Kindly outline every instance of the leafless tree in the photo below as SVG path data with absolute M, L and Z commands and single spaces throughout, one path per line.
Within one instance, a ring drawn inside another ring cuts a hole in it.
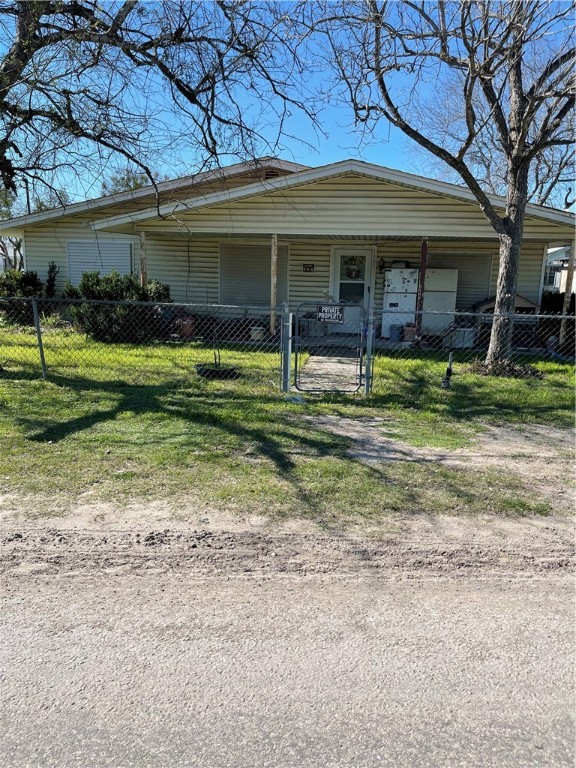
M 410 0 L 346 0 L 301 5 L 305 22 L 318 47 L 318 33 L 323 35 L 330 60 L 335 68 L 340 94 L 352 105 L 357 122 L 372 131 L 382 119 L 388 121 L 459 175 L 472 192 L 485 216 L 498 236 L 500 261 L 493 328 L 486 361 L 489 366 L 509 356 L 520 249 L 531 180 L 540 190 L 540 200 L 549 199 L 550 189 L 560 179 L 562 160 L 542 184 L 545 166 L 570 155 L 573 142 L 571 117 L 574 109 L 574 3 L 551 0 L 462 0 L 458 2 Z M 441 93 L 446 85 L 458 100 L 457 117 L 448 133 L 428 126 L 426 112 L 418 112 L 413 106 L 431 89 Z M 486 161 L 485 148 L 493 140 L 503 163 L 502 180 L 507 200 L 502 214 L 489 197 L 492 164 Z
M 22 248 L 22 242 L 20 238 L 8 237 L 0 237 L 0 271 L 7 270 L 16 269 L 20 271 L 24 269 L 24 264 Z
M 0 271 L 14 269 L 23 270 L 23 262 L 22 243 L 20 238 L 2 236 L 0 239 Z M 5 219 L 13 215 L 13 209 L 15 201 L 15 194 L 4 191 L 0 191 L 0 219 Z
M 466 129 L 464 100 L 460 98 L 462 87 L 458 77 L 452 85 L 445 76 L 441 91 L 432 89 L 421 99 L 414 99 L 410 105 L 410 121 L 419 124 L 422 115 L 426 115 L 426 133 L 436 143 L 448 148 L 456 155 L 462 143 Z M 530 168 L 528 186 L 528 201 L 536 204 L 565 208 L 573 190 L 576 153 L 576 144 L 550 146 L 536 156 Z M 483 130 L 479 130 L 465 160 L 484 190 L 505 197 L 507 189 L 507 160 L 502 151 L 495 122 L 490 119 L 487 103 L 476 95 L 474 109 L 478 116 L 485 112 L 482 120 Z M 410 151 L 420 154 L 422 173 L 454 183 L 461 183 L 461 176 L 440 158 L 417 144 L 410 142 Z M 570 131 L 574 136 L 573 119 Z
M 0 0 L 0 181 L 5 191 L 16 192 L 26 179 L 31 188 L 43 183 L 57 187 L 65 173 L 94 173 L 103 168 L 111 157 L 121 158 L 153 181 L 150 169 L 175 151 L 191 156 L 191 166 L 215 165 L 222 156 L 247 159 L 272 148 L 285 128 L 285 120 L 293 110 L 307 108 L 289 97 L 290 87 L 301 74 L 296 60 L 284 58 L 280 31 L 274 23 L 265 0 L 218 0 L 208 3 L 185 0 L 107 0 Z M 264 131 L 274 124 L 274 138 L 266 140 Z

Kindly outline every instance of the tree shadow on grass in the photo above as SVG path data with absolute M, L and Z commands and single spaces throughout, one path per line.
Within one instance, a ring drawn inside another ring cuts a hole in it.
M 27 432 L 27 439 L 40 443 L 56 443 L 105 423 L 114 421 L 126 412 L 138 416 L 156 414 L 182 419 L 190 429 L 207 427 L 238 439 L 239 443 L 253 447 L 258 455 L 272 462 L 278 475 L 293 486 L 300 500 L 310 511 L 318 511 L 318 507 L 308 491 L 295 475 L 296 463 L 293 457 L 299 453 L 321 458 L 346 458 L 342 439 L 321 430 L 311 430 L 308 425 L 296 425 L 273 419 L 269 405 L 278 404 L 278 397 L 273 395 L 220 393 L 212 391 L 190 390 L 190 380 L 166 382 L 155 385 L 136 385 L 117 380 L 97 382 L 79 377 L 52 376 L 51 383 L 79 393 L 93 393 L 116 401 L 112 406 L 96 410 L 47 425 L 45 421 L 21 416 L 16 420 Z M 198 434 L 189 441 L 191 450 L 199 444 Z M 166 438 L 160 434 L 156 440 L 160 446 Z M 240 410 L 243 416 L 236 416 L 231 412 Z M 248 421 L 252 412 L 254 419 L 253 425 Z
M 189 377 L 150 385 L 133 384 L 119 379 L 96 382 L 92 379 L 51 375 L 51 383 L 88 398 L 94 409 L 87 413 L 65 417 L 57 423 L 46 424 L 46 420 L 21 417 L 17 421 L 26 429 L 30 441 L 57 443 L 70 437 L 119 418 L 126 413 L 142 416 L 156 415 L 181 419 L 190 431 L 190 450 L 202 443 L 202 428 L 216 429 L 223 437 L 232 436 L 241 445 L 248 445 L 254 453 L 271 462 L 277 475 L 292 486 L 301 510 L 325 518 L 326 501 L 298 477 L 296 459 L 297 455 L 338 459 L 367 468 L 367 473 L 384 484 L 390 480 L 384 465 L 372 466 L 347 453 L 351 440 L 316 427 L 282 416 L 275 418 L 274 407 L 282 404 L 277 395 L 245 392 L 225 392 L 203 387 L 196 389 Z M 519 416 L 519 405 L 511 403 L 484 402 L 473 383 L 459 381 L 457 390 L 443 392 L 436 404 L 426 403 L 426 410 L 433 412 L 435 407 L 442 407 L 448 419 L 462 421 L 496 414 L 504 419 L 511 414 Z M 417 407 L 416 392 L 422 394 L 430 384 L 429 377 L 420 370 L 401 376 L 405 407 Z M 350 417 L 350 406 L 353 402 L 359 415 L 368 407 L 371 411 L 380 404 L 377 395 L 365 400 L 335 396 L 329 399 L 333 405 L 346 404 L 341 414 Z M 416 509 L 422 507 L 422 494 L 408 483 L 403 489 L 402 501 Z M 147 430 L 147 442 L 157 442 L 159 446 L 166 440 L 165 434 L 154 435 L 153 420 Z M 454 493 L 463 493 L 456 477 L 446 476 L 443 482 Z M 390 393 L 383 397 L 398 406 L 398 397 Z M 408 461 L 408 457 L 398 456 L 394 462 Z M 551 405 L 545 409 L 558 412 L 558 407 Z M 207 445 L 218 445 L 217 441 L 211 440 Z M 233 445 L 230 450 L 233 456 L 236 452 Z
M 443 371 L 433 376 L 424 365 L 407 371 L 389 372 L 384 382 L 387 391 L 383 391 L 382 378 L 377 384 L 377 388 L 369 397 L 355 400 L 354 404 L 359 414 L 369 409 L 422 411 L 432 415 L 442 416 L 455 423 L 464 423 L 471 420 L 504 421 L 515 423 L 548 421 L 550 416 L 560 426 L 570 426 L 573 422 L 573 383 L 568 373 L 565 382 L 547 377 L 542 381 L 530 379 L 520 380 L 466 375 L 466 381 L 457 370 L 452 377 L 450 389 L 444 389 L 442 385 Z M 527 387 L 548 388 L 549 396 L 544 402 L 531 399 L 521 390 Z M 350 400 L 334 395 L 329 400 L 335 405 L 350 406 Z
M 137 385 L 118 380 L 99 382 L 81 378 L 52 377 L 53 383 L 80 393 L 94 393 L 117 399 L 113 406 L 64 420 L 56 424 L 46 425 L 40 420 L 21 417 L 17 421 L 28 430 L 28 440 L 41 443 L 57 443 L 76 434 L 87 431 L 98 425 L 115 420 L 124 413 L 139 415 L 161 414 L 183 420 L 192 432 L 196 426 L 200 431 L 190 437 L 190 450 L 197 447 L 204 426 L 238 439 L 238 444 L 253 447 L 258 455 L 271 461 L 279 476 L 295 484 L 296 456 L 309 456 L 319 459 L 333 458 L 360 465 L 370 474 L 383 482 L 387 481 L 386 473 L 372 462 L 347 453 L 352 440 L 306 422 L 278 419 L 271 421 L 271 407 L 279 403 L 277 396 L 221 393 L 213 390 L 192 390 L 188 379 L 153 385 Z M 398 447 L 384 463 L 413 462 L 412 452 Z M 156 442 L 160 446 L 167 438 L 161 434 L 154 438 L 152 425 L 148 433 L 147 444 Z M 422 458 L 414 464 L 435 463 L 435 458 L 426 459 Z M 311 497 L 300 484 L 301 495 L 310 503 Z M 254 424 L 246 423 L 251 412 L 254 416 Z M 240 417 L 231 412 L 231 408 L 242 413 Z

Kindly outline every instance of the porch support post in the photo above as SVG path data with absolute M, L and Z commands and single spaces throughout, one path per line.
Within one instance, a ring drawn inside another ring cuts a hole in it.
M 564 298 L 563 302 L 562 315 L 566 317 L 568 313 L 572 291 L 573 291 L 573 282 L 575 266 L 575 258 L 576 244 L 573 240 L 570 245 L 569 259 L 568 264 L 566 278 L 566 285 L 564 293 Z M 561 322 L 559 341 L 559 345 L 562 346 L 566 339 L 567 322 L 564 318 Z
M 424 298 L 426 271 L 428 252 L 428 242 L 427 238 L 423 238 L 421 244 L 419 272 L 416 302 L 415 333 L 416 344 L 418 345 L 421 339 L 422 317 Z
M 544 281 L 546 273 L 547 260 L 549 244 L 545 243 L 543 247 L 543 257 L 538 295 L 538 301 L 537 303 L 538 307 L 537 311 L 540 315 L 544 289 Z
M 273 337 L 275 333 L 276 321 L 276 315 L 275 308 L 277 304 L 277 291 L 278 269 L 278 235 L 273 233 L 271 241 L 271 304 L 270 327 L 270 333 Z
M 145 231 L 139 231 L 139 251 L 140 273 L 140 283 L 142 287 L 145 287 L 147 283 L 147 275 L 146 252 L 146 236 Z

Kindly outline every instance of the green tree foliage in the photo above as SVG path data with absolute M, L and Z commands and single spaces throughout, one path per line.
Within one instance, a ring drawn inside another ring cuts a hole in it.
M 46 281 L 45 294 L 46 298 L 54 298 L 56 294 L 56 278 L 60 271 L 59 267 L 58 267 L 54 261 L 50 261 L 48 265 L 47 277 Z
M 101 192 L 103 196 L 127 191 L 140 189 L 151 184 L 151 180 L 147 174 L 140 170 L 128 166 L 122 170 L 111 174 L 109 178 L 102 183 Z M 156 182 L 168 179 L 152 171 L 152 175 Z
M 43 188 L 41 193 L 37 193 L 32 197 L 31 204 L 31 213 L 37 213 L 69 205 L 71 202 L 70 196 L 65 190 L 61 189 Z

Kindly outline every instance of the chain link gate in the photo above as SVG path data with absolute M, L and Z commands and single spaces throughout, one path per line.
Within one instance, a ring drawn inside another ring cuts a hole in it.
M 301 303 L 295 312 L 294 333 L 294 388 L 302 392 L 329 392 L 354 393 L 366 386 L 366 363 L 367 319 L 363 305 L 350 303 L 309 303 Z

